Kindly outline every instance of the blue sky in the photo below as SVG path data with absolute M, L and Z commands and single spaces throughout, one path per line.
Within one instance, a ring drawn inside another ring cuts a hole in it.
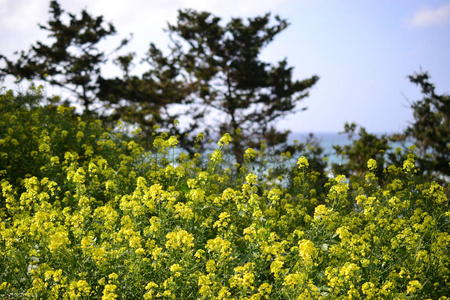
M 113 44 L 133 31 L 134 37 L 129 49 L 143 55 L 151 41 L 163 48 L 169 41 L 164 31 L 167 21 L 174 23 L 179 8 L 190 8 L 209 11 L 227 20 L 231 17 L 253 17 L 269 11 L 287 19 L 291 25 L 274 40 L 262 53 L 262 59 L 273 62 L 287 58 L 289 65 L 294 67 L 294 77 L 300 80 L 317 74 L 321 79 L 310 92 L 310 96 L 300 103 L 298 109 L 307 106 L 308 110 L 291 115 L 278 122 L 278 127 L 296 132 L 341 132 L 345 122 L 355 122 L 365 127 L 369 132 L 390 133 L 401 131 L 412 119 L 412 112 L 409 108 L 409 102 L 422 98 L 419 88 L 410 83 L 406 76 L 422 70 L 429 72 L 440 93 L 450 93 L 450 1 L 388 0 L 368 0 L 362 1 L 338 0 L 249 0 L 245 1 L 231 0 L 131 0 L 127 1 L 107 0 L 59 0 L 64 10 L 77 14 L 84 8 L 94 15 L 102 15 L 116 26 L 119 36 L 111 43 Z M 2 38 L 0 53 L 10 57 L 14 50 L 26 50 L 34 41 L 45 39 L 45 34 L 36 25 L 47 21 L 49 0 L 0 0 L 0 30 Z M 14 88 L 9 81 L 5 81 L 7 87 Z M 112 68 L 108 72 L 114 73 L 116 69 Z

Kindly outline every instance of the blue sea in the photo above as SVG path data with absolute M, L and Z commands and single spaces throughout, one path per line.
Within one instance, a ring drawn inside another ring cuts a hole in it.
M 348 139 L 348 135 L 344 133 L 345 134 L 333 133 L 313 133 L 315 138 L 319 141 L 319 145 L 324 149 L 324 155 L 328 158 L 330 163 L 342 163 L 344 162 L 341 157 L 337 157 L 333 146 L 337 145 L 341 146 L 348 145 L 352 143 L 352 141 Z M 291 134 L 287 137 L 290 144 L 296 139 L 301 143 L 306 143 L 309 133 L 296 132 Z M 402 147 L 401 143 L 392 143 L 390 144 L 392 151 L 398 147 Z M 409 140 L 404 146 L 408 147 L 414 144 Z M 357 139 L 360 137 L 356 134 L 353 139 Z M 377 136 L 381 136 L 383 134 L 376 134 Z
M 325 152 L 333 151 L 332 146 L 335 145 L 339 145 L 341 146 L 352 143 L 348 138 L 347 134 L 331 133 L 313 133 L 314 137 L 319 141 L 321 146 L 325 149 Z M 288 135 L 288 140 L 291 144 L 296 138 L 300 143 L 306 142 L 307 139 L 310 133 L 295 132 Z
M 330 162 L 338 162 L 339 158 L 335 155 L 335 151 L 332 147 L 336 145 L 342 146 L 350 144 L 352 142 L 348 138 L 347 134 L 331 133 L 313 133 L 316 140 L 317 139 L 320 145 L 324 150 L 324 154 L 328 158 Z M 296 132 L 289 134 L 288 139 L 289 143 L 291 143 L 295 140 L 297 140 L 301 143 L 305 143 L 308 139 L 309 133 Z

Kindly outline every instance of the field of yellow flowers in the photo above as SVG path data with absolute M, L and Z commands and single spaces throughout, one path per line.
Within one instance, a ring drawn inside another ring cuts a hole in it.
M 130 135 L 107 127 L 99 121 L 75 117 L 71 108 L 53 105 L 39 106 L 39 91 L 18 95 L 2 89 L 0 97 L 0 220 L 0 299 L 325 299 L 450 299 L 450 223 L 449 202 L 442 187 L 434 182 L 423 182 L 417 179 L 412 150 L 402 165 L 387 167 L 383 181 L 376 177 L 377 161 L 369 160 L 366 174 L 354 182 L 336 173 L 323 183 L 304 155 L 295 159 L 296 165 L 289 169 L 287 158 L 285 175 L 274 177 L 258 161 L 264 160 L 264 152 L 247 149 L 244 166 L 234 165 L 226 157 L 229 134 L 221 137 L 215 152 L 190 157 L 177 149 L 177 139 L 163 133 L 155 134 L 152 149 L 146 149 L 139 143 L 139 130 Z

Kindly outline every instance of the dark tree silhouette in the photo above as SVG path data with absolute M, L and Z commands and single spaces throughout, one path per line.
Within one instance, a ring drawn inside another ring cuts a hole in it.
M 116 30 L 112 24 L 105 24 L 102 17 L 93 17 L 83 10 L 80 17 L 68 12 L 69 22 L 63 22 L 64 12 L 56 0 L 50 2 L 50 18 L 46 25 L 39 25 L 40 28 L 48 32 L 48 36 L 53 43 L 46 45 L 38 40 L 27 52 L 21 51 L 17 60 L 12 61 L 0 55 L 6 65 L 0 69 L 2 75 L 9 74 L 16 76 L 19 81 L 24 79 L 33 80 L 42 80 L 52 85 L 57 86 L 69 91 L 73 94 L 88 113 L 93 111 L 92 106 L 97 98 L 98 87 L 97 80 L 102 66 L 107 61 L 107 55 L 98 49 L 98 43 L 107 37 L 115 34 Z M 126 44 L 128 40 L 124 39 L 118 49 Z
M 155 124 L 179 137 L 182 146 L 191 153 L 201 150 L 193 143 L 198 133 L 203 132 L 206 137 L 218 136 L 228 132 L 233 138 L 231 148 L 237 161 L 242 163 L 245 147 L 258 148 L 263 139 L 270 146 L 286 144 L 288 131 L 280 132 L 275 127 L 276 121 L 295 110 L 299 101 L 308 96 L 308 91 L 318 80 L 317 75 L 303 80 L 293 80 L 292 75 L 293 68 L 288 66 L 286 59 L 282 60 L 276 65 L 261 61 L 259 57 L 262 49 L 274 40 L 275 36 L 287 28 L 288 22 L 278 17 L 271 18 L 270 14 L 245 20 L 235 17 L 226 24 L 221 24 L 221 19 L 207 12 L 188 10 L 179 11 L 176 24 L 168 25 L 168 33 L 171 37 L 170 52 L 166 55 L 152 43 L 142 62 L 148 64 L 148 71 L 140 75 L 131 75 L 135 53 L 120 56 L 113 61 L 123 70 L 123 75 L 115 78 L 104 78 L 100 71 L 110 56 L 99 49 L 98 42 L 116 33 L 113 24 L 104 24 L 103 17 L 94 17 L 83 10 L 80 17 L 68 12 L 68 22 L 64 21 L 64 13 L 57 1 L 53 0 L 50 5 L 50 19 L 47 24 L 39 26 L 48 32 L 52 43 L 48 45 L 38 41 L 28 52 L 22 51 L 15 62 L 1 55 L 4 65 L 0 70 L 2 75 L 9 74 L 20 79 L 38 79 L 70 91 L 84 108 L 84 113 L 94 113 L 98 109 L 113 108 L 110 119 L 120 119 L 140 127 L 150 143 Z M 124 46 L 130 40 L 126 39 L 112 53 Z M 181 127 L 173 124 L 178 118 L 182 121 Z

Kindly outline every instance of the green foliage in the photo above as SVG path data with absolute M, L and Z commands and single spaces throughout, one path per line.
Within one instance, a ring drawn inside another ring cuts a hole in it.
M 2 154 L 0 179 L 19 185 L 25 180 L 33 176 L 41 178 L 50 178 L 61 186 L 65 186 L 67 168 L 85 167 L 97 157 L 101 157 L 109 167 L 109 177 L 99 177 L 94 185 L 99 185 L 98 180 L 104 181 L 111 177 L 118 177 L 123 178 L 123 183 L 132 181 L 129 172 L 130 168 L 139 173 L 140 168 L 136 167 L 137 159 L 144 160 L 138 154 L 144 152 L 144 148 L 135 142 L 141 139 L 139 137 L 131 138 L 120 132 L 120 128 L 113 131 L 110 127 L 104 126 L 101 121 L 75 115 L 72 108 L 52 105 L 39 106 L 43 99 L 41 87 L 16 96 L 9 90 L 1 95 L 1 108 L 0 133 L 3 138 L 0 141 Z M 98 195 L 98 200 L 103 202 L 103 196 Z M 91 191 L 95 191 L 98 187 L 93 186 Z M 112 167 L 117 171 L 112 171 Z
M 333 171 L 337 174 L 344 174 L 347 176 L 355 175 L 359 176 L 364 175 L 367 170 L 367 162 L 369 159 L 373 159 L 377 161 L 378 165 L 376 172 L 377 176 L 381 175 L 385 167 L 387 167 L 386 162 L 386 153 L 391 147 L 389 143 L 390 141 L 386 134 L 379 137 L 377 135 L 368 133 L 363 127 L 360 127 L 358 134 L 358 139 L 353 139 L 357 129 L 357 124 L 353 123 L 351 124 L 345 124 L 345 133 L 348 134 L 348 138 L 353 142 L 349 145 L 341 146 L 333 146 L 337 154 L 343 161 L 343 163 L 332 163 Z
M 64 13 L 57 1 L 53 0 L 50 3 L 50 18 L 47 25 L 40 25 L 41 29 L 49 32 L 48 37 L 52 40 L 52 44 L 48 45 L 38 41 L 28 52 L 22 51 L 16 62 L 11 61 L 0 55 L 7 65 L 0 69 L 1 73 L 14 75 L 19 80 L 26 79 L 41 80 L 72 92 L 76 97 L 76 102 L 81 100 L 86 112 L 91 112 L 93 109 L 92 104 L 97 100 L 96 95 L 98 87 L 96 81 L 101 69 L 107 58 L 104 52 L 98 49 L 99 42 L 117 32 L 112 24 L 104 25 L 103 17 L 92 17 L 84 9 L 79 17 L 73 14 L 68 13 L 69 21 L 64 23 Z M 119 48 L 127 43 L 125 39 Z
M 274 26 L 269 13 L 261 17 L 249 18 L 247 22 L 239 18 L 234 18 L 226 25 L 220 25 L 221 19 L 207 12 L 199 12 L 192 10 L 179 11 L 177 23 L 169 26 L 168 30 L 173 42 L 171 46 L 170 61 L 166 61 L 168 68 L 178 66 L 188 85 L 189 93 L 186 99 L 190 110 L 199 109 L 193 124 L 204 123 L 200 129 L 206 133 L 210 131 L 221 135 L 229 131 L 233 139 L 232 147 L 235 158 L 240 164 L 246 147 L 258 148 L 263 139 L 271 146 L 278 145 L 286 142 L 288 132 L 279 132 L 273 126 L 274 121 L 294 110 L 298 101 L 307 96 L 307 92 L 318 80 L 317 75 L 301 81 L 292 80 L 292 67 L 288 67 L 286 59 L 274 65 L 261 61 L 259 57 L 261 50 L 289 25 L 286 21 L 276 16 Z M 211 113 L 215 113 L 226 117 L 212 124 Z M 214 132 L 213 127 L 219 130 Z
M 437 182 L 423 182 L 414 165 L 415 156 L 410 152 L 400 166 L 387 166 L 387 180 L 381 181 L 376 176 L 377 162 L 371 159 L 364 177 L 350 182 L 343 174 L 331 177 L 323 183 L 306 156 L 299 157 L 288 181 L 272 176 L 266 150 L 245 150 L 243 166 L 228 164 L 227 156 L 232 140 L 228 133 L 220 139 L 218 148 L 205 160 L 198 153 L 191 157 L 177 150 L 177 138 L 166 134 L 155 135 L 151 151 L 146 151 L 136 139 L 104 127 L 100 122 L 78 117 L 67 107 L 35 106 L 42 96 L 33 93 L 16 96 L 3 90 L 0 99 L 0 157 L 1 161 L 0 228 L 0 298 L 13 299 L 364 299 L 448 299 L 450 282 L 450 221 L 449 204 L 442 187 Z M 283 156 L 287 167 L 292 158 L 286 152 Z
M 377 168 L 375 172 L 379 180 L 384 180 L 387 175 L 386 168 L 390 165 L 401 166 L 411 148 L 415 155 L 414 163 L 417 168 L 416 172 L 422 178 L 423 182 L 435 180 L 441 183 L 446 189 L 449 195 L 450 157 L 450 125 L 449 121 L 450 111 L 450 97 L 446 95 L 437 95 L 434 86 L 431 82 L 427 72 L 409 76 L 410 80 L 421 87 L 424 98 L 411 104 L 413 110 L 414 120 L 403 133 L 395 134 L 391 136 L 371 134 L 361 127 L 358 133 L 358 139 L 353 139 L 357 129 L 357 124 L 345 124 L 345 131 L 353 143 L 343 146 L 334 146 L 336 153 L 341 159 L 341 163 L 334 163 L 332 167 L 335 174 L 356 175 L 356 179 L 366 172 L 366 164 L 369 159 L 377 160 Z M 394 143 L 398 143 L 394 152 Z
M 285 59 L 274 65 L 261 61 L 259 57 L 261 50 L 289 25 L 277 16 L 272 20 L 269 14 L 259 17 L 251 18 L 246 22 L 239 18 L 235 18 L 225 25 L 220 24 L 221 19 L 209 13 L 190 10 L 180 11 L 175 25 L 169 25 L 168 32 L 171 37 L 170 53 L 166 56 L 152 43 L 143 60 L 150 68 L 141 75 L 131 75 L 135 53 L 120 56 L 113 61 L 123 70 L 123 76 L 114 78 L 103 78 L 100 73 L 109 56 L 99 49 L 100 42 L 117 32 L 111 23 L 105 26 L 102 17 L 94 17 L 83 10 L 80 17 L 68 12 L 69 21 L 65 22 L 65 14 L 56 0 L 50 2 L 50 19 L 47 26 L 39 26 L 48 32 L 53 44 L 46 45 L 39 41 L 27 52 L 22 51 L 16 62 L 0 56 L 6 65 L 0 69 L 0 75 L 13 75 L 20 79 L 38 79 L 72 92 L 84 108 L 85 113 L 96 113 L 103 116 L 112 111 L 109 120 L 122 120 L 128 124 L 136 125 L 141 128 L 150 145 L 153 141 L 152 133 L 156 125 L 177 136 L 181 146 L 191 154 L 206 147 L 211 137 L 216 137 L 228 132 L 233 136 L 232 149 L 236 160 L 241 163 L 245 147 L 258 148 L 262 140 L 266 140 L 269 146 L 285 144 L 289 131 L 279 132 L 273 125 L 279 118 L 293 111 L 299 101 L 308 95 L 307 91 L 318 81 L 317 75 L 301 81 L 291 79 L 293 68 L 288 66 Z M 206 135 L 205 140 L 195 145 L 194 140 L 201 131 Z M 124 40 L 114 53 L 129 41 Z M 176 126 L 179 119 L 183 120 L 183 126 Z
M 184 77 L 181 76 L 179 68 L 173 64 L 173 60 L 168 58 L 163 57 L 162 53 L 152 45 L 142 62 L 148 64 L 149 70 L 139 76 L 135 75 L 130 75 L 130 69 L 135 55 L 132 53 L 125 56 L 118 57 L 115 61 L 123 71 L 123 77 L 110 78 L 108 79 L 101 77 L 98 79 L 99 89 L 97 96 L 101 99 L 108 102 L 114 110 L 112 117 L 114 119 L 120 119 L 129 124 L 139 125 L 150 144 L 153 140 L 151 133 L 156 125 L 182 138 L 186 139 L 185 133 L 195 130 L 196 126 L 188 128 L 184 132 L 179 129 L 177 125 L 177 120 L 182 117 L 182 113 L 172 109 L 174 105 L 183 105 L 188 104 L 186 100 L 189 90 Z M 188 114 L 195 119 L 199 118 L 192 106 Z M 195 144 L 191 138 L 191 147 Z
M 413 110 L 414 122 L 405 130 L 405 136 L 413 139 L 414 143 L 417 147 L 419 156 L 417 162 L 420 169 L 427 175 L 433 178 L 448 179 L 450 174 L 450 96 L 445 94 L 441 95 L 436 94 L 435 87 L 430 81 L 429 75 L 425 72 L 409 76 L 410 81 L 421 87 L 423 99 L 416 101 L 410 105 Z

